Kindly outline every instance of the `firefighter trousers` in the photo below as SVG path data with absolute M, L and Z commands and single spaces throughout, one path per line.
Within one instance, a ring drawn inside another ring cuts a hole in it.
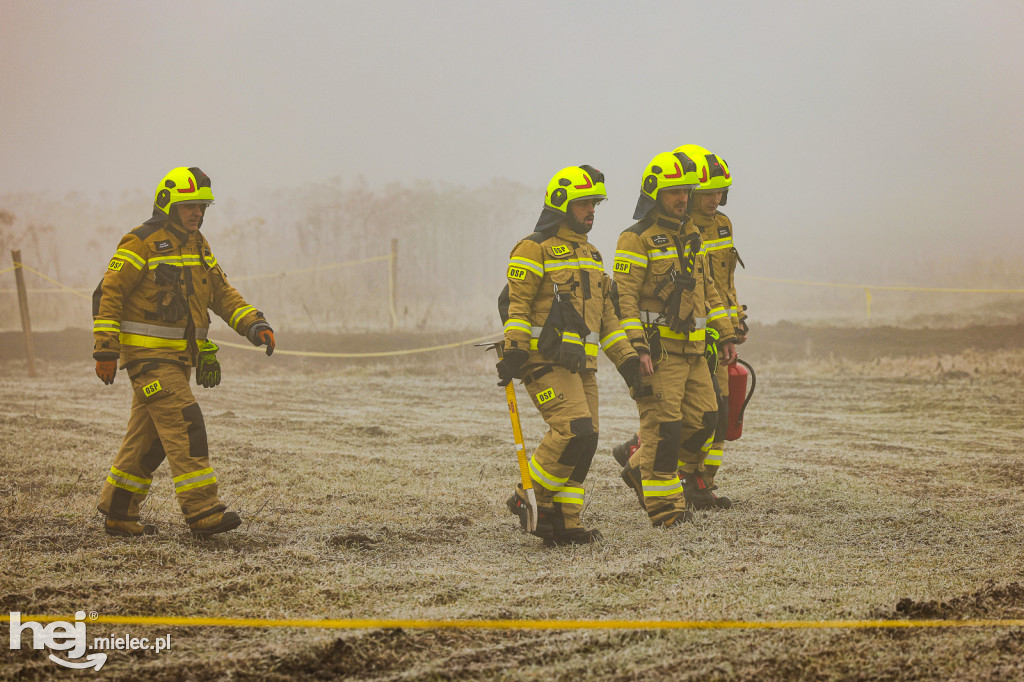
M 632 391 L 640 417 L 640 447 L 629 459 L 630 468 L 638 470 L 644 497 L 644 504 L 653 525 L 661 525 L 687 508 L 679 473 L 697 472 L 711 443 L 717 422 L 717 403 L 709 368 L 703 356 L 684 356 L 667 353 L 651 375 L 643 378 L 642 386 Z
M 529 467 L 539 510 L 550 515 L 554 524 L 569 529 L 582 527 L 580 516 L 584 501 L 583 483 L 589 471 L 598 442 L 598 389 L 595 370 L 572 373 L 557 365 L 544 365 L 528 369 L 523 380 L 524 387 L 549 428 L 529 460 Z
M 113 519 L 135 521 L 139 520 L 139 508 L 152 484 L 153 474 L 166 457 L 169 464 L 175 492 L 186 521 L 190 523 L 227 509 L 219 500 L 217 480 L 209 461 L 207 436 L 203 415 L 189 387 L 191 368 L 176 364 L 145 361 L 128 369 L 133 391 L 133 400 L 126 434 L 101 491 L 99 511 Z

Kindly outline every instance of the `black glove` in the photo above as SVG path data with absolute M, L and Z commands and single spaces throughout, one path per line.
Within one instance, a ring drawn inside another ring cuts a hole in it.
M 209 388 L 217 386 L 221 380 L 221 371 L 219 363 L 216 357 L 216 353 L 219 348 L 216 344 L 208 340 L 199 340 L 199 357 L 196 372 L 196 383 L 204 387 Z
M 177 323 L 187 315 L 187 305 L 184 297 L 178 289 L 172 289 L 159 292 L 156 309 L 157 316 L 160 321 L 170 323 Z
M 624 361 L 616 368 L 625 381 L 626 385 L 631 389 L 641 384 L 642 380 L 641 371 L 641 363 L 638 356 L 631 356 Z
M 558 364 L 573 373 L 577 373 L 586 367 L 586 358 L 584 340 L 578 334 L 567 331 L 563 333 L 559 351 Z
M 529 352 L 523 349 L 514 348 L 505 352 L 502 358 L 496 365 L 499 378 L 498 386 L 506 386 L 519 374 L 522 367 L 529 357 Z

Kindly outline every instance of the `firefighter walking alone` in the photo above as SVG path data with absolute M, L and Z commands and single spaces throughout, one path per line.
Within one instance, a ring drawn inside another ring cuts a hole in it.
M 200 230 L 206 210 L 214 199 L 209 177 L 199 169 L 179 167 L 167 174 L 157 187 L 152 218 L 123 237 L 93 297 L 94 356 L 97 376 L 106 384 L 113 384 L 119 363 L 131 382 L 133 397 L 127 432 L 103 485 L 98 510 L 105 515 L 105 532 L 117 536 L 154 535 L 156 527 L 139 523 L 139 507 L 152 486 L 154 473 L 166 457 L 170 467 L 175 493 L 189 528 L 197 535 L 210 535 L 235 529 L 241 522 L 239 515 L 228 510 L 218 497 L 218 480 L 210 461 L 204 417 L 188 385 L 194 366 L 198 383 L 210 388 L 221 382 L 215 344 L 207 340 L 210 309 L 255 346 L 265 346 L 268 357 L 275 348 L 274 333 L 261 312 L 247 303 L 229 283 Z

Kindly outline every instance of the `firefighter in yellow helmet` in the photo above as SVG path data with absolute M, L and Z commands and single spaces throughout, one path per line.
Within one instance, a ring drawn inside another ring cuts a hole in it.
M 711 375 L 705 356 L 714 329 L 727 362 L 734 356 L 734 330 L 707 267 L 699 234 L 685 220 L 691 191 L 699 186 L 699 161 L 679 152 L 657 154 L 645 168 L 634 218 L 639 221 L 620 234 L 613 267 L 616 304 L 621 323 L 641 361 L 642 383 L 630 389 L 640 416 L 639 447 L 627 458 L 622 456 L 622 446 L 613 450 L 623 467 L 622 478 L 633 489 L 654 526 L 674 526 L 690 518 L 681 477 L 699 470 L 716 429 L 718 409 Z
M 544 539 L 546 544 L 586 544 L 602 538 L 599 530 L 585 529 L 579 517 L 584 501 L 584 482 L 597 447 L 599 426 L 598 419 L 597 353 L 600 345 L 629 384 L 639 384 L 639 359 L 620 326 L 610 297 L 612 282 L 603 269 L 603 258 L 586 237 L 593 226 L 595 207 L 606 198 L 603 173 L 587 165 L 566 167 L 555 174 L 548 185 L 544 208 L 533 233 L 518 242 L 512 251 L 507 272 L 508 285 L 498 302 L 504 325 L 503 359 L 496 365 L 501 387 L 519 378 L 549 428 L 528 462 L 538 505 L 538 525 L 534 534 Z M 506 504 L 526 528 L 525 495 L 521 484 Z
M 268 357 L 275 348 L 273 331 L 263 316 L 230 285 L 201 230 L 206 209 L 214 200 L 209 177 L 198 168 L 179 167 L 167 174 L 157 187 L 152 217 L 122 238 L 93 297 L 94 356 L 97 376 L 106 384 L 113 384 L 119 363 L 132 385 L 133 400 L 126 434 L 103 485 L 98 510 L 105 515 L 105 532 L 117 536 L 154 535 L 156 527 L 139 523 L 139 508 L 151 486 L 154 473 L 165 457 L 169 464 L 175 492 L 186 522 L 194 534 L 204 536 L 231 530 L 241 523 L 238 513 L 228 511 L 218 496 L 217 478 L 209 460 L 207 434 L 203 415 L 188 385 L 194 366 L 198 383 L 211 388 L 221 381 L 215 345 L 207 339 L 210 309 L 256 346 L 265 345 Z
M 723 159 L 700 145 L 687 144 L 676 149 L 693 158 L 704 158 L 699 188 L 695 189 L 688 210 L 691 222 L 699 231 L 703 242 L 708 267 L 737 334 L 736 343 L 741 344 L 746 340 L 748 331 L 746 308 L 738 302 L 735 283 L 735 269 L 742 261 L 733 242 L 733 226 L 730 219 L 717 209 L 726 203 L 732 179 L 729 167 Z M 728 407 L 729 388 L 728 365 L 719 361 L 715 377 L 719 409 L 718 426 L 701 471 L 684 482 L 688 495 L 696 508 L 704 508 L 729 506 L 729 500 L 712 492 L 716 487 L 714 481 L 723 459 L 725 436 L 729 420 Z

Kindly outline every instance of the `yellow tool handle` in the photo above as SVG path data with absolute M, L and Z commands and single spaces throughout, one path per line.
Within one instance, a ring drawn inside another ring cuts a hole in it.
M 528 490 L 532 489 L 532 480 L 530 476 L 523 437 L 514 385 L 510 382 L 505 388 L 509 412 L 513 430 L 517 457 L 521 475 L 522 483 L 524 490 Z

